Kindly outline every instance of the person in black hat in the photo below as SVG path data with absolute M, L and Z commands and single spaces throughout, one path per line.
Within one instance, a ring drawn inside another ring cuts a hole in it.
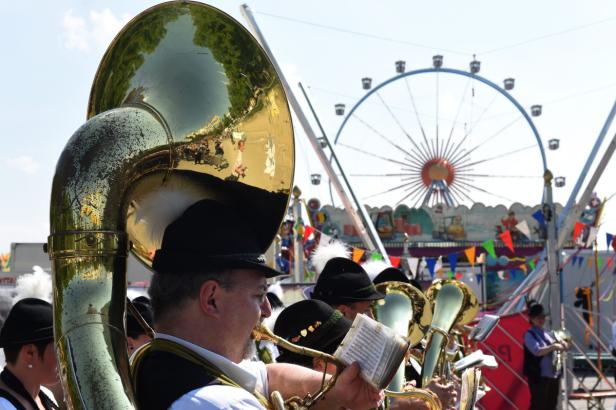
M 528 380 L 531 399 L 530 410 L 556 410 L 560 386 L 561 371 L 554 368 L 553 359 L 553 353 L 557 351 L 564 351 L 569 348 L 566 342 L 557 342 L 552 334 L 544 329 L 546 313 L 542 305 L 535 302 L 530 302 L 528 308 L 529 320 L 532 326 L 524 335 L 524 362 L 523 371 Z
M 149 293 L 153 308 L 156 337 L 133 355 L 133 371 L 138 407 L 150 410 L 195 408 L 204 409 L 263 409 L 267 404 L 268 391 L 278 390 L 283 397 L 300 396 L 319 389 L 321 382 L 321 373 L 288 364 L 268 364 L 242 360 L 254 355 L 254 342 L 251 338 L 252 330 L 259 321 L 272 313 L 267 297 L 267 279 L 281 274 L 266 265 L 262 254 L 270 243 L 260 242 L 251 227 L 255 225 L 234 207 L 211 200 L 201 200 L 190 207 L 165 230 L 161 247 L 155 254 Z M 343 406 L 354 409 L 367 409 L 376 406 L 381 395 L 360 377 L 358 363 L 343 370 L 336 385 L 314 409 L 328 409 Z
M 58 382 L 57 364 L 53 341 L 53 318 L 52 305 L 45 301 L 33 298 L 19 300 L 12 308 L 0 332 L 0 345 L 4 350 L 6 361 L 6 366 L 0 375 L 0 409 L 34 410 L 43 409 L 48 410 L 58 408 L 54 401 L 41 390 L 41 386 L 54 384 Z
M 151 338 L 143 327 L 135 317 L 129 309 L 126 319 L 127 341 L 129 356 L 137 349 L 151 340 Z M 146 323 L 151 327 L 153 327 L 153 314 L 149 299 L 143 296 L 139 296 L 132 301 L 132 303 Z
M 329 260 L 326 264 L 317 281 L 311 296 L 312 299 L 320 300 L 339 310 L 348 320 L 353 320 L 358 313 L 363 313 L 370 317 L 373 317 L 371 309 L 372 304 L 376 301 L 384 298 L 383 294 L 377 291 L 369 276 L 362 267 L 362 266 L 348 259 L 340 257 L 336 257 Z
M 323 301 L 311 299 L 297 302 L 284 309 L 277 318 L 274 329 L 275 334 L 295 344 L 324 352 L 332 355 L 335 351 L 351 327 L 352 322 L 344 317 L 340 311 L 334 309 Z M 280 348 L 280 354 L 276 362 L 285 363 L 291 363 L 323 372 L 329 366 L 323 360 L 302 355 Z
M 373 282 L 375 285 L 386 282 L 395 281 L 410 284 L 409 278 L 399 269 L 392 267 L 388 267 L 382 271 L 374 278 Z

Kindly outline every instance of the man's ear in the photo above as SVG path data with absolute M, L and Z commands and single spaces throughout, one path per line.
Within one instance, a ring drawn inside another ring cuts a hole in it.
M 206 315 L 213 316 L 219 316 L 219 307 L 217 302 L 220 297 L 221 291 L 222 290 L 220 286 L 217 282 L 212 280 L 208 280 L 201 285 L 199 295 L 199 304 L 200 308 Z

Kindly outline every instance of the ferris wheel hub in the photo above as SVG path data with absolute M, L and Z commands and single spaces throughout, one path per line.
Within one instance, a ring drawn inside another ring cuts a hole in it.
M 435 182 L 439 181 L 446 182 L 447 186 L 451 185 L 454 179 L 455 172 L 453 166 L 448 160 L 441 158 L 435 158 L 428 161 L 423 165 L 421 175 L 425 186 L 431 186 Z

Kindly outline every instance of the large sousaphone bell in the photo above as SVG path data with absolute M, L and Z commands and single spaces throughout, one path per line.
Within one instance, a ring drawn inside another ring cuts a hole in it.
M 294 170 L 294 145 L 290 111 L 280 79 L 262 48 L 241 24 L 219 10 L 203 4 L 187 1 L 160 4 L 145 11 L 129 22 L 115 38 L 105 54 L 95 76 L 88 106 L 88 120 L 69 140 L 58 162 L 53 182 L 50 213 L 51 229 L 48 245 L 54 276 L 54 326 L 61 376 L 69 407 L 76 409 L 134 409 L 134 396 L 130 381 L 124 326 L 126 291 L 126 259 L 130 250 L 145 264 L 150 265 L 166 226 L 197 200 L 208 198 L 235 205 L 254 226 L 245 227 L 258 233 L 263 252 L 269 246 L 286 211 Z
M 423 361 L 421 378 L 422 386 L 427 386 L 434 375 L 444 376 L 446 349 L 450 338 L 449 333 L 454 325 L 463 325 L 472 321 L 479 311 L 479 304 L 477 298 L 471 289 L 462 282 L 451 280 L 436 281 L 427 291 L 426 295 L 433 305 L 433 318 L 427 336 L 427 344 Z

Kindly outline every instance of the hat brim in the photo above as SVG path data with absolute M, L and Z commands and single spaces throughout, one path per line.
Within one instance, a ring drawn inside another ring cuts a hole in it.
M 236 256 L 217 256 L 203 257 L 194 253 L 182 252 L 167 252 L 159 250 L 154 257 L 153 268 L 157 273 L 170 273 L 195 272 L 213 269 L 252 269 L 263 273 L 266 278 L 271 278 L 286 274 L 277 270 L 260 261 L 258 257 L 254 257 L 244 258 Z
M 54 338 L 53 333 L 53 327 L 44 330 L 49 331 L 39 336 L 35 336 L 23 339 L 8 339 L 4 340 L 0 339 L 0 348 L 3 348 L 15 346 L 20 346 L 32 343 L 47 341 L 52 342 Z
M 348 297 L 344 296 L 340 297 L 337 298 L 337 301 L 344 303 L 344 302 L 348 302 L 352 303 L 354 302 L 373 301 L 380 300 L 385 298 L 385 295 L 377 291 L 373 293 L 372 294 L 360 297 Z

